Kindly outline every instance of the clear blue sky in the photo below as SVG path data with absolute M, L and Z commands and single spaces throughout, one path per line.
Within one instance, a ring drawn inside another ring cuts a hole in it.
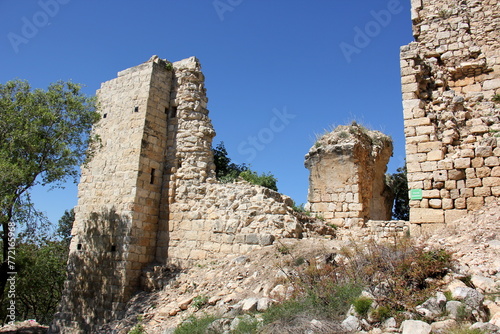
M 346 124 L 354 120 L 370 128 L 384 132 L 394 138 L 395 150 L 388 171 L 393 172 L 404 163 L 404 140 L 399 68 L 399 47 L 412 41 L 409 0 L 355 0 L 351 1 L 317 0 L 184 0 L 180 1 L 78 0 L 0 0 L 0 60 L 2 65 L 0 83 L 17 78 L 28 80 L 35 88 L 46 88 L 52 81 L 69 80 L 86 85 L 84 92 L 92 96 L 103 82 L 115 78 L 118 71 L 140 64 L 155 54 L 172 62 L 195 55 L 202 63 L 208 92 L 210 116 L 217 133 L 213 144 L 223 141 L 232 160 L 237 163 L 246 163 L 259 172 L 272 172 L 278 179 L 279 190 L 299 203 L 307 202 L 308 172 L 303 166 L 304 156 L 315 141 L 315 136 L 334 125 Z M 55 190 L 35 189 L 33 196 L 38 209 L 46 213 L 51 221 L 56 222 L 66 209 L 72 208 L 77 202 L 76 186 L 69 182 L 65 189 Z

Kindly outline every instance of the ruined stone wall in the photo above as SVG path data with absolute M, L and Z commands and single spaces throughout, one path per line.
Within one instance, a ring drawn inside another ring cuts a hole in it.
M 350 227 L 361 226 L 369 219 L 380 220 L 387 220 L 391 219 L 392 197 L 385 183 L 386 166 L 392 154 L 392 142 L 389 137 L 377 131 L 371 131 L 356 124 L 349 126 L 339 126 L 333 131 L 321 137 L 310 150 L 305 159 L 305 165 L 310 171 L 308 201 L 307 209 L 314 215 L 320 216 L 330 223 L 340 226 Z
M 304 237 L 313 233 L 334 235 L 334 230 L 323 223 L 293 212 L 291 199 L 268 189 L 243 182 L 232 184 L 220 184 L 215 178 L 215 168 L 211 146 L 215 133 L 208 115 L 206 91 L 199 61 L 194 57 L 172 63 L 154 56 L 147 62 L 119 73 L 117 78 L 104 83 L 98 92 L 99 106 L 102 118 L 93 130 L 101 137 L 102 146 L 89 164 L 83 167 L 68 265 L 69 274 L 60 308 L 50 329 L 50 333 L 91 333 L 104 323 L 122 316 L 126 303 L 147 279 L 150 270 L 171 262 L 186 267 L 195 262 L 245 253 L 255 248 L 271 244 L 279 237 Z
M 475 210 L 500 196 L 500 152 L 498 132 L 500 128 L 500 105 L 493 100 L 494 94 L 500 94 L 500 9 L 496 0 L 467 0 L 463 1 L 441 0 L 412 0 L 413 31 L 416 41 L 401 48 L 401 70 L 409 188 L 416 198 L 410 202 L 410 221 L 424 228 L 433 228 L 428 223 L 443 223 L 450 222 L 462 216 L 469 210 Z M 422 189 L 422 197 L 417 193 Z

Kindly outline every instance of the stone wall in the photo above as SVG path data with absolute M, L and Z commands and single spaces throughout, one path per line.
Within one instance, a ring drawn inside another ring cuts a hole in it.
M 139 281 L 143 265 L 154 260 L 159 211 L 162 191 L 162 175 L 167 135 L 165 110 L 169 107 L 169 92 L 173 74 L 163 61 L 151 61 L 118 73 L 117 78 L 102 84 L 101 89 L 97 92 L 102 118 L 93 130 L 101 138 L 101 147 L 90 163 L 82 168 L 78 205 L 75 209 L 75 223 L 73 227 L 68 266 L 69 274 L 61 307 L 52 330 L 73 333 L 88 333 L 98 319 L 105 319 L 120 313 Z
M 414 198 L 410 203 L 410 220 L 417 229 L 433 228 L 429 223 L 446 223 L 461 217 L 468 211 L 477 209 L 500 196 L 500 152 L 498 131 L 500 131 L 500 105 L 492 100 L 495 94 L 500 94 L 500 12 L 497 0 L 467 0 L 458 2 L 453 0 L 412 0 L 413 33 L 416 41 L 401 48 L 401 70 L 409 188 Z
M 392 154 L 392 140 L 387 136 L 377 131 L 371 131 L 354 123 L 350 126 L 339 126 L 333 131 L 321 137 L 309 151 L 305 158 L 305 165 L 310 171 L 307 209 L 314 215 L 320 216 L 328 222 L 342 227 L 364 226 L 365 222 L 370 219 L 379 220 L 389 220 L 391 216 L 393 196 L 387 187 L 385 181 L 386 166 Z
M 211 146 L 215 133 L 208 115 L 206 91 L 199 61 L 194 57 L 172 63 L 154 56 L 147 62 L 119 73 L 117 78 L 104 83 L 98 92 L 99 106 L 102 118 L 93 130 L 102 139 L 102 146 L 88 165 L 83 166 L 68 264 L 69 274 L 60 308 L 50 329 L 50 333 L 90 333 L 104 323 L 122 317 L 126 301 L 140 288 L 141 278 L 147 276 L 148 270 L 172 262 L 185 268 L 196 262 L 245 253 L 259 247 L 272 244 L 276 238 L 287 237 L 300 238 L 314 234 L 333 235 L 335 231 L 324 223 L 296 213 L 292 208 L 293 202 L 290 198 L 268 189 L 243 182 L 232 184 L 220 184 L 215 178 L 215 168 Z

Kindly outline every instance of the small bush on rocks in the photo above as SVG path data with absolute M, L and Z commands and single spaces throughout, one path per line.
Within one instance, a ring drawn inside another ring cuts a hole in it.
M 366 317 L 373 303 L 373 300 L 369 298 L 362 296 L 357 298 L 353 301 L 354 311 L 355 309 L 356 313 L 363 317 Z
M 213 321 L 217 319 L 217 317 L 209 315 L 206 315 L 199 317 L 192 315 L 183 322 L 175 329 L 174 334 L 204 334 L 209 326 Z
M 435 290 L 437 279 L 446 275 L 452 266 L 451 254 L 444 250 L 427 250 L 422 247 L 417 247 L 408 240 L 402 239 L 393 244 L 384 244 L 370 243 L 365 247 L 355 246 L 353 251 L 344 252 L 345 260 L 341 267 L 351 279 L 360 281 L 373 296 L 379 306 L 385 306 L 394 311 L 413 311 L 415 307 L 430 297 Z

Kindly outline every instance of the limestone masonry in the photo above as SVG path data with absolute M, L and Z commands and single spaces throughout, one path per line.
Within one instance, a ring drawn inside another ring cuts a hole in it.
M 500 163 L 499 130 L 500 101 L 493 96 L 500 93 L 500 13 L 498 0 L 469 0 L 465 1 L 445 0 L 412 0 L 412 11 L 413 31 L 416 41 L 401 48 L 401 68 L 407 163 L 409 187 L 412 195 L 410 221 L 415 230 L 424 230 L 460 218 L 469 210 L 475 210 L 500 196 Z
M 331 223 L 340 226 L 354 226 L 365 222 L 370 219 L 377 220 L 391 220 L 393 198 L 385 182 L 386 167 L 393 151 L 392 140 L 387 136 L 377 131 L 371 131 L 354 123 L 352 126 L 340 126 L 330 133 L 321 137 L 310 150 L 305 159 L 305 165 L 310 171 L 308 203 L 308 208 L 312 213 L 320 215 Z
M 83 167 L 69 257 L 69 275 L 60 309 L 50 332 L 73 333 L 89 333 L 105 322 L 121 317 L 126 303 L 142 283 L 143 288 L 158 287 L 154 280 L 154 271 L 168 262 L 187 267 L 197 261 L 226 257 L 231 254 L 243 254 L 257 247 L 273 244 L 275 238 L 286 237 L 299 238 L 316 233 L 333 235 L 335 230 L 323 223 L 296 213 L 292 208 L 293 202 L 290 198 L 268 189 L 243 182 L 232 184 L 220 184 L 215 178 L 215 168 L 211 146 L 215 133 L 209 118 L 203 76 L 198 61 L 195 57 L 172 63 L 154 56 L 147 62 L 119 73 L 117 78 L 104 83 L 98 93 L 102 118 L 94 130 L 101 138 L 102 146 L 89 164 Z
M 390 220 L 392 196 L 385 183 L 386 165 L 392 153 L 392 140 L 380 132 L 368 130 L 356 124 L 340 127 L 320 138 L 306 156 L 306 167 L 310 170 L 309 203 L 310 217 L 295 211 L 290 198 L 271 190 L 242 181 L 226 184 L 217 182 L 211 147 L 215 133 L 208 115 L 206 91 L 199 61 L 193 57 L 172 63 L 154 56 L 149 61 L 118 73 L 118 77 L 102 84 L 97 93 L 102 118 L 93 131 L 100 136 L 102 146 L 90 162 L 83 166 L 68 264 L 68 277 L 61 306 L 49 333 L 95 333 L 102 324 L 122 317 L 127 303 L 135 291 L 164 288 L 156 274 L 168 265 L 174 264 L 185 268 L 201 262 L 232 257 L 274 243 L 276 239 L 316 237 L 327 238 L 384 238 L 409 232 L 406 222 Z M 412 0 L 413 31 L 417 41 L 401 48 L 401 67 L 408 178 L 411 197 L 410 232 L 421 232 L 452 221 L 500 197 L 500 48 L 500 13 L 497 1 Z

